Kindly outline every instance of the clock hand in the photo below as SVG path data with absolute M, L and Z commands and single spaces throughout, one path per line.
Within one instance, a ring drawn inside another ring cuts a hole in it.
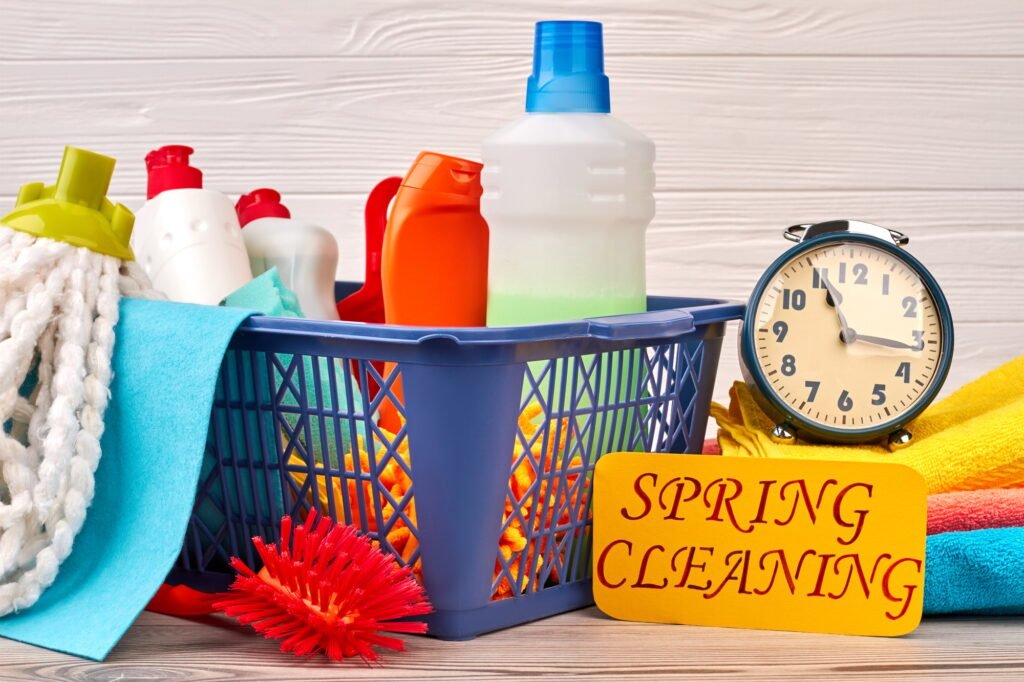
M 899 341 L 867 335 L 857 334 L 854 340 L 890 348 L 918 351 L 920 349 L 919 345 L 911 345 Z
M 840 337 L 844 344 L 848 344 L 852 343 L 854 339 L 854 335 L 840 306 L 841 296 L 829 279 L 823 275 L 821 279 L 825 286 L 828 293 L 831 297 L 838 317 L 841 329 L 840 332 Z

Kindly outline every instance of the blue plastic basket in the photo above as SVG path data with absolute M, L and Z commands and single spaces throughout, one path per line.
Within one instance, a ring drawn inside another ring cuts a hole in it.
M 436 612 L 429 619 L 430 634 L 447 639 L 462 639 L 591 604 L 590 483 L 597 457 L 610 451 L 700 452 L 726 322 L 742 317 L 743 304 L 707 299 L 650 297 L 648 313 L 514 328 L 432 329 L 256 317 L 237 331 L 222 366 L 196 504 L 178 563 L 168 582 L 220 590 L 230 582 L 229 557 L 239 556 L 252 567 L 258 563 L 250 538 L 257 535 L 276 542 L 281 515 L 290 514 L 301 521 L 312 507 L 340 522 L 356 525 L 420 574 Z M 404 384 L 404 424 L 396 435 L 382 432 L 374 417 L 398 375 Z M 397 370 L 384 379 L 380 362 L 397 362 Z M 339 297 L 355 290 L 356 284 L 338 283 Z M 352 454 L 352 442 L 363 442 L 364 456 Z

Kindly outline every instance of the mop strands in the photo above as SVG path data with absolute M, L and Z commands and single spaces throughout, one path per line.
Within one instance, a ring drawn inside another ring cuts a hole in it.
M 75 148 L 66 148 L 56 185 L 47 187 L 38 182 L 21 187 L 14 211 L 0 220 L 0 420 L 5 426 L 0 442 L 0 616 L 30 607 L 53 582 L 63 561 L 68 557 L 92 499 L 109 392 L 114 335 L 122 295 L 153 297 L 147 277 L 135 262 L 128 244 L 134 217 L 124 205 L 115 205 L 105 198 L 115 162 L 110 158 Z

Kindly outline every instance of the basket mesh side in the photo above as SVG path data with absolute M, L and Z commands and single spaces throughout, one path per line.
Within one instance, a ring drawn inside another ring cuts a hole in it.
M 340 522 L 359 527 L 404 563 L 418 567 L 420 553 L 413 498 L 411 463 L 405 426 L 393 434 L 378 427 L 372 417 L 400 375 L 400 370 L 383 379 L 382 368 L 368 361 L 341 358 L 232 351 L 226 355 L 215 397 L 208 442 L 195 508 L 178 565 L 186 571 L 226 571 L 229 556 L 239 556 L 251 566 L 259 565 L 250 540 L 255 535 L 277 542 L 280 518 L 287 513 L 301 522 L 311 508 Z
M 529 365 L 502 526 L 491 599 L 497 600 L 579 580 L 590 576 L 591 484 L 595 463 L 602 454 L 618 451 L 679 452 L 694 448 L 689 436 L 695 417 L 704 347 L 700 340 L 592 356 L 578 356 Z

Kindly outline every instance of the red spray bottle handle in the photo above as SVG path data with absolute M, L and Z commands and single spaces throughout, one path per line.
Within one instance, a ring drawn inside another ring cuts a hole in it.
M 384 237 L 388 219 L 387 208 L 397 192 L 403 180 L 399 177 L 388 177 L 381 181 L 373 188 L 368 196 L 364 210 L 364 219 L 367 254 L 365 280 L 368 284 L 372 280 L 379 291 L 381 283 L 381 263 Z
M 373 323 L 384 323 L 384 318 L 381 267 L 384 236 L 388 220 L 387 209 L 402 183 L 401 177 L 388 177 L 378 183 L 369 193 L 364 210 L 365 240 L 365 264 L 364 283 L 361 289 L 347 297 L 338 304 L 339 318 L 343 320 Z

